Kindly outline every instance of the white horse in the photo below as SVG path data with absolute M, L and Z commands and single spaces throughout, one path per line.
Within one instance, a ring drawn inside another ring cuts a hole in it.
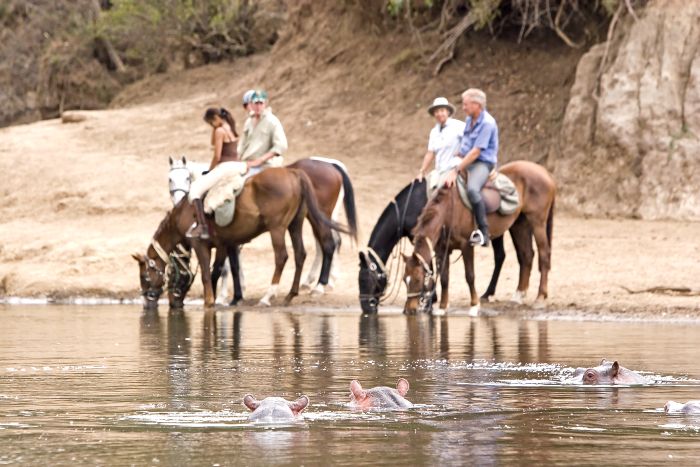
M 170 157 L 169 186 L 171 200 L 174 206 L 188 194 L 192 182 L 208 169 L 208 165 L 201 163 L 188 161 L 184 155 L 179 159 Z M 324 287 L 318 283 L 323 257 L 321 246 L 316 239 L 316 249 L 311 269 L 302 283 L 301 288 L 309 290 L 312 295 L 320 295 L 325 292 Z M 217 302 L 226 303 L 228 291 L 226 280 L 230 272 L 230 265 L 227 258 L 221 277 L 221 283 L 217 289 Z M 327 289 L 332 290 L 340 273 L 337 259 L 334 253 Z M 335 222 L 339 220 L 341 208 L 343 206 L 344 194 L 342 188 L 330 219 Z M 239 253 L 239 278 L 242 290 L 244 288 L 243 262 L 241 255 L 242 249 Z M 343 167 L 342 162 L 333 159 L 319 158 L 313 158 L 324 162 L 335 163 Z M 336 246 L 336 254 L 340 246 L 340 237 L 334 230 L 333 234 Z

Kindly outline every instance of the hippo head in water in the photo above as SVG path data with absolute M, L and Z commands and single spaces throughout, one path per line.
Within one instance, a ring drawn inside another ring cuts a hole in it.
M 292 422 L 301 419 L 303 410 L 309 405 L 309 399 L 305 394 L 294 401 L 288 401 L 280 397 L 268 397 L 260 401 L 256 400 L 254 396 L 248 394 L 243 398 L 243 402 L 252 412 L 249 416 L 249 420 L 262 423 L 281 423 Z
M 665 405 L 664 409 L 665 413 L 670 414 L 681 414 L 696 415 L 700 415 L 700 400 L 692 400 L 685 403 L 680 403 L 673 401 L 668 401 Z
M 633 371 L 619 365 L 618 361 L 610 361 L 602 358 L 600 365 L 592 368 L 578 368 L 574 375 L 574 381 L 587 385 L 610 384 L 644 384 L 649 382 L 645 377 Z
M 413 404 L 404 398 L 409 389 L 409 384 L 406 379 L 400 378 L 397 383 L 396 389 L 384 386 L 376 387 L 369 389 L 363 389 L 358 380 L 353 380 L 350 385 L 351 397 L 350 406 L 362 410 L 378 409 L 393 410 L 411 408 Z

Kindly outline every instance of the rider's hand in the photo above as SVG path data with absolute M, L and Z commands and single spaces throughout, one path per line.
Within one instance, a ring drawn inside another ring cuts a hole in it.
M 451 188 L 454 184 L 456 180 L 458 173 L 457 169 L 455 168 L 456 169 L 450 171 L 447 175 L 444 183 L 446 187 Z
M 423 171 L 419 171 L 418 175 L 416 176 L 416 180 L 420 182 L 422 182 L 424 178 L 424 173 Z

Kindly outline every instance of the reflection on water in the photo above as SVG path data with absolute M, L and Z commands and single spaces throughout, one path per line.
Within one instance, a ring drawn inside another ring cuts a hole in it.
M 668 416 L 661 409 L 667 400 L 700 399 L 700 375 L 696 349 L 700 327 L 691 325 L 528 321 L 505 318 L 436 317 L 390 314 L 370 317 L 348 312 L 306 313 L 299 311 L 237 310 L 142 313 L 137 307 L 1 307 L 3 335 L 0 346 L 0 463 L 81 464 L 109 463 L 166 464 L 320 464 L 395 463 L 422 464 L 597 463 L 602 452 L 607 464 L 655 464 L 669 459 L 700 463 L 700 417 Z M 241 398 L 248 392 L 262 398 L 273 394 L 292 399 L 306 393 L 312 400 L 303 423 L 271 429 L 249 424 Z M 417 407 L 405 412 L 359 413 L 347 409 L 350 380 L 357 379 L 365 386 L 394 385 L 400 376 L 410 381 L 408 397 Z M 575 367 L 595 365 L 603 357 L 618 359 L 623 366 L 638 370 L 655 381 L 654 385 L 634 387 L 584 387 L 565 383 Z

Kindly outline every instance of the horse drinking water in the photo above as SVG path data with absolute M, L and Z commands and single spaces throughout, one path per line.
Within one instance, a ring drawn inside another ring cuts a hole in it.
M 285 300 L 285 304 L 297 295 L 305 254 L 302 235 L 303 220 L 307 213 L 316 237 L 322 246 L 324 257 L 330 258 L 334 247 L 332 230 L 348 232 L 343 228 L 331 221 L 320 211 L 312 183 L 304 172 L 297 169 L 269 168 L 250 179 L 237 199 L 237 208 L 232 222 L 226 227 L 213 226 L 215 246 L 229 247 L 247 242 L 269 230 L 275 255 L 275 269 L 269 290 L 260 302 L 267 305 L 276 294 L 282 271 L 288 257 L 285 245 L 285 232 L 289 231 L 292 241 L 296 268 L 292 286 Z M 145 254 L 132 255 L 139 263 L 142 292 L 146 300 L 144 307 L 155 307 L 163 287 L 168 256 L 183 239 L 194 219 L 194 209 L 188 201 L 182 200 L 168 213 L 160 224 Z M 209 264 L 212 244 L 196 239 L 189 239 L 201 265 Z M 201 269 L 205 306 L 210 307 L 214 305 L 214 296 L 210 271 L 207 267 Z M 327 281 L 330 271 L 330 262 L 324 261 L 321 270 L 321 281 Z

